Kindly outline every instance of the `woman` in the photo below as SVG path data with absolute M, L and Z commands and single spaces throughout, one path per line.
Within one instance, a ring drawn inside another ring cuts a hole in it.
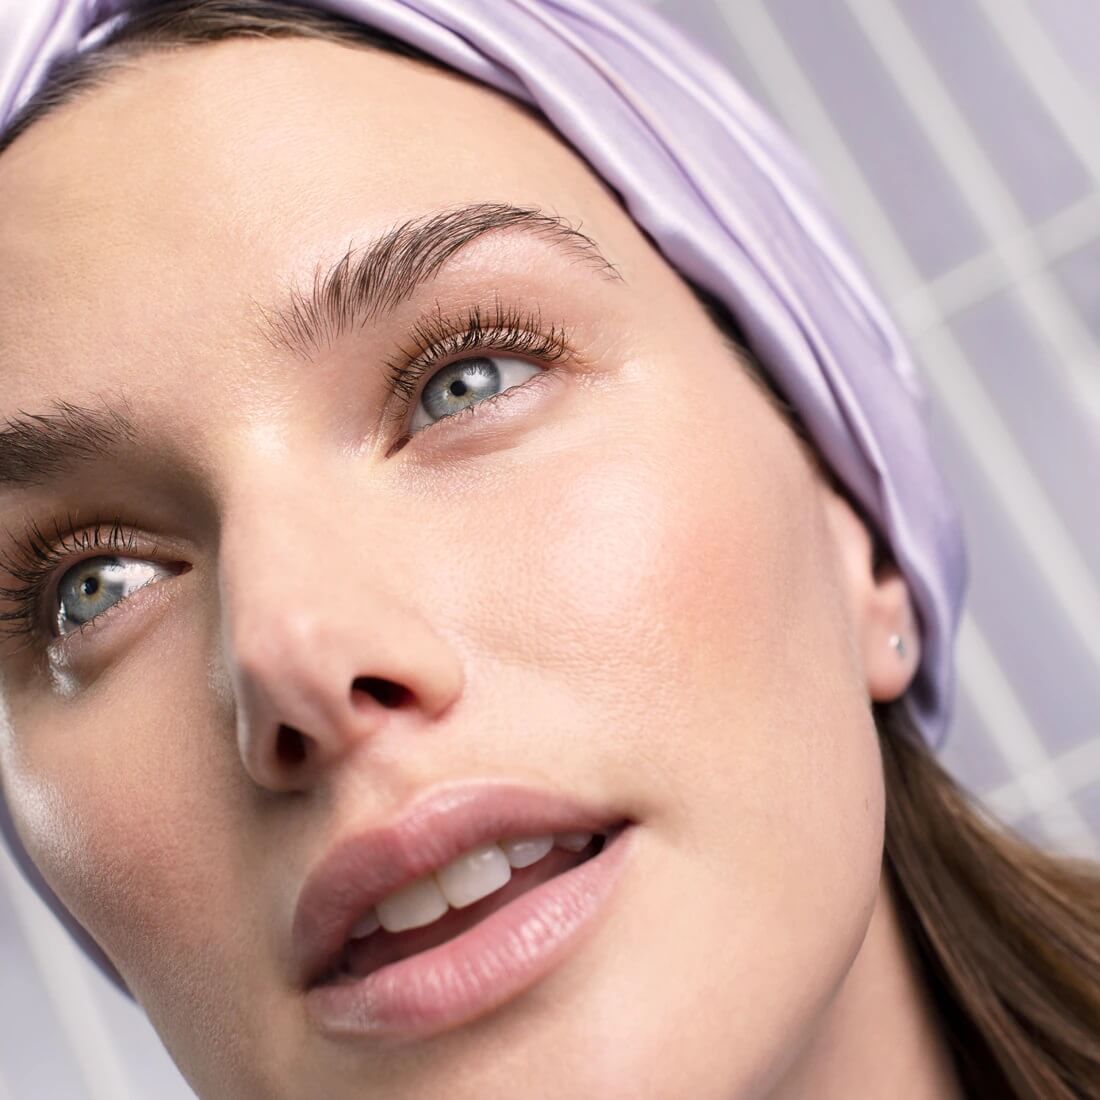
M 643 9 L 630 4 L 349 0 L 331 12 L 258 0 L 64 6 L 10 46 L 2 84 L 7 126 L 0 151 L 0 344 L 4 374 L 0 517 L 5 529 L 2 777 L 13 850 L 89 951 L 141 1004 L 200 1097 L 1063 1098 L 1100 1095 L 1100 895 L 1093 869 L 1044 856 L 980 818 L 931 755 L 947 727 L 963 567 L 956 517 L 923 437 L 918 386 L 888 322 L 815 203 L 797 159 L 731 81 Z

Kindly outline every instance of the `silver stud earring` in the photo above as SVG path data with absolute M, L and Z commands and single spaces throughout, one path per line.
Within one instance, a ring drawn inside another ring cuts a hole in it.
M 897 634 L 892 634 L 889 639 L 889 645 L 894 648 L 899 658 L 905 657 L 905 649 L 903 640 L 901 636 Z

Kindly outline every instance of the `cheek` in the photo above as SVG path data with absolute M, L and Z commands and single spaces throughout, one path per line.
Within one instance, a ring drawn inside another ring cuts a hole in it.
M 662 391 L 656 384 L 618 391 L 592 416 L 593 430 L 577 429 L 494 484 L 491 495 L 476 494 L 477 523 L 454 527 L 446 544 L 470 549 L 471 558 L 456 565 L 466 593 L 452 608 L 483 653 L 497 659 L 492 694 L 477 713 L 535 714 L 531 736 L 550 732 L 566 758 L 584 759 L 631 794 L 637 815 L 662 822 L 667 834 L 710 845 L 716 870 L 722 865 L 721 843 L 745 850 L 763 878 L 778 882 L 776 867 L 787 867 L 793 883 L 803 860 L 813 876 L 838 875 L 858 888 L 874 884 L 880 789 L 878 746 L 849 638 L 848 615 L 832 558 L 815 475 L 788 430 L 746 380 L 737 386 L 699 371 L 700 386 L 657 414 L 650 394 Z
M 624 759 L 624 743 L 685 780 L 712 779 L 716 762 L 740 771 L 749 757 L 758 770 L 777 752 L 789 779 L 792 755 L 807 752 L 806 714 L 826 713 L 814 736 L 818 767 L 832 728 L 861 718 L 854 664 L 843 644 L 843 609 L 829 580 L 815 480 L 788 431 L 744 382 L 725 403 L 713 396 L 733 389 L 725 384 L 682 396 L 673 411 L 653 409 L 652 387 L 640 386 L 641 400 L 621 390 L 591 413 L 592 430 L 571 427 L 568 437 L 529 456 L 505 476 L 469 495 L 442 538 L 460 584 L 443 603 L 485 657 L 508 667 L 494 670 L 495 693 L 515 688 L 527 702 L 536 697 L 564 723 L 553 734 L 569 741 L 571 729 L 611 769 Z M 687 738 L 707 752 L 684 753 Z M 592 731 L 590 715 L 599 715 L 602 729 Z
M 248 874 L 234 840 L 246 826 L 236 815 L 245 803 L 229 754 L 217 755 L 218 722 L 203 691 L 205 672 L 180 660 L 180 654 L 200 651 L 182 622 L 160 646 L 137 647 L 125 674 L 81 708 L 80 724 L 41 717 L 21 730 L 21 765 L 5 776 L 22 835 L 33 839 L 30 854 L 61 901 L 105 949 L 180 1066 L 237 1066 L 231 1075 L 246 1080 L 243 1054 L 263 1018 L 240 1013 L 238 997 L 256 988 L 256 913 L 241 903 L 240 886 Z M 230 1017 L 238 1022 L 231 1030 L 223 1025 Z
M 227 816 L 232 803 L 213 757 L 210 710 L 195 698 L 195 685 L 203 683 L 199 669 L 189 668 L 178 655 L 195 651 L 194 640 L 161 636 L 162 645 L 136 646 L 130 662 L 102 680 L 70 717 L 58 714 L 56 705 L 41 704 L 13 717 L 13 730 L 21 751 L 5 760 L 9 800 L 31 855 L 60 900 L 99 941 L 139 997 L 147 989 L 171 989 L 180 1001 L 195 995 L 187 986 L 205 967 L 193 962 L 210 956 L 241 957 L 229 942 L 239 924 L 217 908 L 231 896 L 231 865 L 217 839 L 233 835 Z
M 632 884 L 631 904 L 615 928 L 616 952 L 606 971 L 622 978 L 599 986 L 594 1017 L 620 1019 L 627 1004 L 638 1051 L 667 1041 L 668 1016 L 642 1006 L 673 1005 L 690 990 L 691 1004 L 710 1003 L 721 1020 L 730 1074 L 771 1071 L 832 997 L 858 950 L 877 896 L 882 846 L 883 794 L 876 736 L 848 638 L 847 612 L 836 578 L 813 476 L 786 429 L 760 405 L 751 414 L 721 407 L 699 421 L 646 421 L 644 431 L 610 427 L 607 445 L 562 447 L 524 493 L 511 485 L 478 533 L 493 584 L 471 607 L 480 640 L 509 667 L 499 680 L 520 685 L 523 705 L 502 708 L 511 715 L 533 715 L 532 730 L 549 736 L 561 775 L 590 772 L 646 826 L 645 876 Z M 617 1066 L 618 1075 L 644 1072 L 642 1064 Z M 699 1065 L 713 1065 L 711 1048 L 699 1050 Z M 703 1027 L 698 1042 L 705 1047 L 715 1035 Z

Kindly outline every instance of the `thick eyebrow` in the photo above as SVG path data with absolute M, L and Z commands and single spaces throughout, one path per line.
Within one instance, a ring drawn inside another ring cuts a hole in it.
M 4 428 L 0 430 L 0 486 L 28 486 L 59 478 L 80 463 L 113 459 L 124 449 L 138 441 L 138 431 L 131 417 L 129 403 L 121 397 L 116 405 L 103 397 L 99 408 L 79 405 L 63 400 L 54 400 L 42 413 L 23 413 L 6 419 Z
M 362 247 L 351 246 L 326 272 L 318 263 L 310 291 L 293 288 L 285 305 L 268 309 L 260 307 L 262 333 L 269 341 L 305 358 L 343 333 L 398 305 L 438 272 L 457 252 L 481 236 L 500 229 L 531 233 L 551 243 L 572 261 L 584 263 L 608 280 L 622 282 L 618 269 L 605 257 L 594 240 L 559 217 L 534 208 L 500 203 L 475 203 L 408 220 Z M 101 397 L 98 408 L 57 399 L 35 414 L 21 411 L 0 427 L 0 487 L 37 485 L 66 476 L 79 465 L 94 461 L 111 461 L 138 442 L 140 434 L 127 401 L 121 394 L 117 402 Z
M 435 275 L 455 254 L 485 234 L 499 230 L 523 231 L 538 236 L 563 252 L 568 259 L 588 265 L 607 279 L 622 282 L 622 276 L 592 238 L 557 215 L 548 214 L 535 207 L 522 207 L 504 203 L 474 203 L 407 220 L 364 246 L 351 246 L 326 272 L 322 263 L 316 264 L 310 289 L 292 288 L 285 304 L 270 309 L 257 304 L 263 317 L 261 333 L 272 343 L 306 358 L 347 331 L 395 308 Z

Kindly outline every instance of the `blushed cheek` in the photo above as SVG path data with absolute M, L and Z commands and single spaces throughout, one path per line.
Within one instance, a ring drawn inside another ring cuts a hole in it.
M 609 767 L 626 769 L 654 813 L 672 798 L 669 824 L 716 847 L 738 813 L 739 848 L 752 835 L 758 851 L 781 862 L 802 844 L 809 860 L 853 839 L 861 851 L 875 848 L 874 826 L 863 808 L 878 784 L 874 734 L 846 639 L 845 606 L 836 587 L 816 476 L 784 424 L 772 412 L 739 397 L 696 423 L 647 423 L 645 432 L 608 431 L 616 446 L 563 461 L 541 493 L 525 551 L 539 587 L 515 630 L 537 640 L 539 668 L 562 671 L 566 687 L 603 726 L 595 748 Z
M 710 1003 L 730 1020 L 722 1039 L 743 1061 L 803 1033 L 849 964 L 863 934 L 877 889 L 882 807 L 874 734 L 843 641 L 843 606 L 833 593 L 813 474 L 779 433 L 731 429 L 724 438 L 704 431 L 689 445 L 650 433 L 647 448 L 628 446 L 561 462 L 528 522 L 524 553 L 539 587 L 516 630 L 539 640 L 538 669 L 560 672 L 565 696 L 581 696 L 576 713 L 587 735 L 575 758 L 597 774 L 645 825 L 646 877 L 635 882 L 631 914 L 662 913 L 660 938 L 642 917 L 621 921 L 622 964 L 606 1015 L 618 1019 L 625 1005 L 634 1006 L 633 1035 L 667 1036 L 667 1015 L 646 1013 L 639 1005 L 677 1004 L 685 985 L 710 990 L 715 974 L 738 974 L 738 983 L 716 982 Z
M 768 698 L 789 673 L 788 664 L 806 605 L 799 595 L 809 580 L 807 544 L 813 539 L 810 476 L 790 453 L 760 456 L 761 448 L 777 447 L 768 433 L 739 448 L 719 437 L 705 437 L 697 444 L 653 434 L 646 441 L 596 454 L 586 450 L 555 467 L 554 478 L 540 490 L 523 552 L 528 574 L 539 586 L 523 604 L 527 616 L 519 626 L 537 644 L 548 667 L 570 660 L 580 686 L 590 677 L 611 696 L 650 714 L 696 712 L 704 724 L 710 699 L 724 707 L 730 695 Z M 505 544 L 515 546 L 514 532 Z

